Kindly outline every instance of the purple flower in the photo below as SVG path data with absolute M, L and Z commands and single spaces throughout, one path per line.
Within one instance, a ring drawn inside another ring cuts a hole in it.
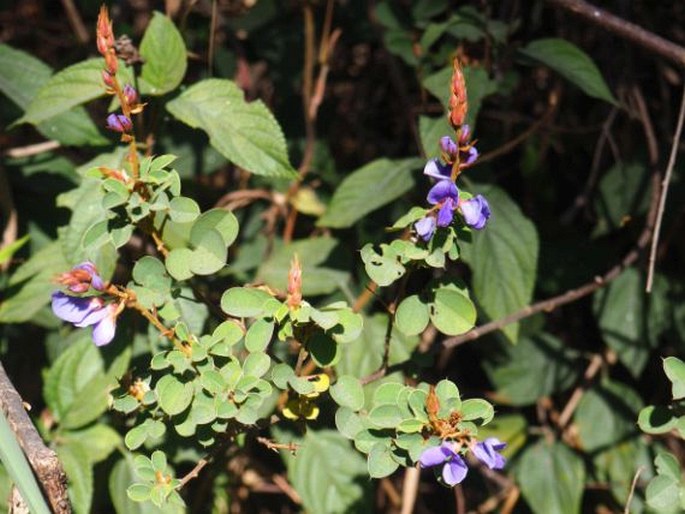
M 441 180 L 432 187 L 427 196 L 427 201 L 431 204 L 440 206 L 437 218 L 437 226 L 442 227 L 446 227 L 450 225 L 453 219 L 453 210 L 457 206 L 459 195 L 456 185 L 451 180 Z
M 491 211 L 487 200 L 482 195 L 478 195 L 468 200 L 462 201 L 459 205 L 465 222 L 468 226 L 477 230 L 484 228 L 491 215 Z
M 429 448 L 422 452 L 419 461 L 422 468 L 444 465 L 442 469 L 442 479 L 448 486 L 453 486 L 462 482 L 467 474 L 468 468 L 464 460 L 454 449 L 452 444 L 444 442 L 440 446 Z
M 137 92 L 134 87 L 129 84 L 126 84 L 123 89 L 122 93 L 126 102 L 130 107 L 136 104 L 138 100 L 138 96 Z
M 460 156 L 460 167 L 465 167 L 471 165 L 479 157 L 479 153 L 475 146 L 471 146 L 466 151 L 462 150 Z
M 110 343 L 115 334 L 117 310 L 115 303 L 106 305 L 101 297 L 77 297 L 68 295 L 62 292 L 55 292 L 52 296 L 52 309 L 54 314 L 61 319 L 81 328 L 93 325 L 93 340 L 98 347 Z
M 458 151 L 458 147 L 456 143 L 448 136 L 443 136 L 440 140 L 440 147 L 443 153 L 448 157 L 450 157 L 450 161 L 454 161 L 454 157 Z
M 433 234 L 435 230 L 436 226 L 435 218 L 431 216 L 427 216 L 422 218 L 413 225 L 419 237 L 420 237 L 425 241 L 429 241 Z
M 85 293 L 91 285 L 95 290 L 103 291 L 105 286 L 103 280 L 99 275 L 95 266 L 92 262 L 86 261 L 76 266 L 70 271 L 59 275 L 56 279 L 57 282 L 65 286 L 71 291 L 75 293 Z
M 107 123 L 106 127 L 111 130 L 122 133 L 129 132 L 132 128 L 132 123 L 130 119 L 126 116 L 122 114 L 117 114 L 111 113 L 107 118 Z
M 437 159 L 430 159 L 426 164 L 423 171 L 424 175 L 428 176 L 435 179 L 440 180 L 449 179 L 451 176 L 451 172 L 452 170 L 451 165 L 443 164 Z
M 490 469 L 502 469 L 507 461 L 499 452 L 506 447 L 506 443 L 501 442 L 500 440 L 494 437 L 490 437 L 475 445 L 472 450 L 476 457 Z

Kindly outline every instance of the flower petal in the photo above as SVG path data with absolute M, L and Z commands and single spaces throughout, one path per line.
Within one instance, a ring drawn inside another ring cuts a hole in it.
M 430 240 L 435 230 L 436 223 L 434 218 L 432 216 L 428 216 L 421 219 L 414 224 L 414 227 L 419 237 L 426 241 Z
M 461 211 L 464 217 L 464 220 L 467 225 L 477 230 L 484 228 L 491 214 L 489 205 L 486 199 L 481 194 L 476 196 L 460 204 Z
M 447 485 L 452 486 L 459 484 L 464 480 L 468 471 L 468 467 L 462 457 L 458 455 L 454 455 L 452 459 L 444 465 L 442 472 L 442 478 Z
M 452 198 L 447 198 L 438 213 L 437 222 L 437 226 L 442 227 L 447 227 L 452 223 L 454 215 L 453 213 L 454 205 Z
M 425 468 L 439 465 L 445 462 L 450 457 L 455 455 L 449 446 L 441 445 L 442 446 L 428 448 L 422 452 L 419 460 L 421 467 Z
M 443 152 L 449 156 L 454 156 L 458 152 L 458 148 L 456 144 L 450 136 L 445 136 L 440 139 L 440 147 Z
M 80 321 L 73 324 L 77 327 L 81 328 L 97 324 L 105 317 L 108 315 L 107 309 L 103 308 L 101 304 L 95 307 Z
M 104 317 L 94 326 L 92 336 L 94 343 L 98 346 L 102 346 L 111 342 L 115 335 L 116 327 L 116 318 L 115 316 L 116 306 L 112 304 L 101 310 L 106 311 L 106 316 Z
M 61 319 L 73 323 L 80 323 L 93 309 L 92 298 L 84 298 L 71 296 L 59 291 L 52 294 L 52 309 L 54 314 Z
M 427 201 L 433 205 L 435 205 L 443 201 L 448 198 L 451 198 L 456 201 L 458 200 L 458 190 L 455 184 L 450 180 L 441 180 L 434 185 L 430 190 L 427 196 Z
M 423 173 L 428 176 L 434 178 L 438 180 L 443 180 L 450 177 L 451 173 L 451 166 L 442 164 L 436 159 L 431 159 L 425 165 Z
M 498 438 L 488 438 L 481 442 L 476 444 L 473 448 L 474 455 L 490 469 L 502 469 L 506 463 L 506 459 L 497 452 L 507 446 L 506 444 L 501 442 Z

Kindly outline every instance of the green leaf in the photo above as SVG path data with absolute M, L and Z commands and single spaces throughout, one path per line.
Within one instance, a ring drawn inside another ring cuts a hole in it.
M 5 470 L 12 480 L 17 486 L 24 500 L 33 513 L 38 514 L 48 514 L 53 511 L 47 506 L 32 470 L 17 440 L 14 432 L 7 419 L 3 410 L 0 410 L 0 461 L 2 465 L 0 469 Z
M 550 334 L 543 333 L 533 336 L 521 338 L 515 346 L 505 341 L 495 343 L 492 347 L 484 348 L 485 359 L 484 368 L 497 391 L 496 398 L 498 402 L 515 406 L 533 405 L 540 397 L 552 395 L 569 387 L 576 381 L 582 368 L 579 364 L 579 356 L 577 351 L 570 349 L 560 340 Z
M 52 73 L 51 68 L 35 57 L 25 52 L 0 44 L 0 69 L 8 71 L 0 76 L 0 90 L 24 111 L 40 88 L 48 81 Z M 75 107 L 42 122 L 37 127 L 38 131 L 47 138 L 54 139 L 66 145 L 99 145 L 108 144 L 109 140 L 101 135 L 98 129 L 84 108 L 80 107 Z
M 206 79 L 190 87 L 175 99 L 167 104 L 167 110 L 176 118 L 192 127 L 204 130 L 209 135 L 211 144 L 230 161 L 254 174 L 272 177 L 294 178 L 296 174 L 288 159 L 286 142 L 280 127 L 275 119 L 261 101 L 245 102 L 243 92 L 231 81 L 220 79 Z
M 641 273 L 632 267 L 622 273 L 605 288 L 599 291 L 595 296 L 594 309 L 597 314 L 599 325 L 603 338 L 607 345 L 615 351 L 619 359 L 635 378 L 639 376 L 647 363 L 651 350 L 651 341 L 646 335 L 645 318 L 648 302 L 647 295 L 644 290 L 644 280 Z
M 588 452 L 593 452 L 610 447 L 620 441 L 626 439 L 632 434 L 636 434 L 635 418 L 642 405 L 641 397 L 631 388 L 618 382 L 607 381 L 585 392 L 574 414 L 574 418 L 582 448 Z M 603 428 L 597 431 L 598 426 Z
M 368 419 L 373 425 L 379 428 L 395 428 L 403 419 L 403 414 L 398 406 L 389 404 L 383 404 L 374 408 L 369 412 Z
M 418 295 L 411 295 L 404 299 L 398 307 L 395 313 L 395 323 L 398 329 L 403 333 L 407 335 L 418 335 L 425 329 L 429 321 L 429 306 L 422 302 Z M 474 311 L 474 321 L 475 319 L 475 309 Z
M 337 188 L 325 213 L 318 221 L 316 225 L 337 228 L 344 228 L 350 226 L 367 214 L 394 200 L 412 188 L 413 184 L 412 173 L 423 165 L 423 160 L 415 158 L 392 160 L 383 158 L 371 162 L 349 174 Z
M 685 363 L 676 357 L 667 357 L 662 364 L 666 375 L 672 384 L 672 396 L 674 400 L 685 398 Z
M 172 415 L 181 414 L 190 404 L 193 397 L 193 387 L 191 383 L 183 383 L 172 375 L 165 375 L 159 379 L 155 387 L 155 391 L 157 395 L 159 405 L 165 413 Z
M 26 109 L 24 115 L 18 122 L 27 122 L 35 125 L 67 111 L 76 106 L 104 95 L 105 91 L 102 83 L 101 74 L 103 63 L 102 58 L 92 58 L 68 67 L 54 75 L 41 87 Z
M 191 272 L 198 275 L 209 275 L 217 272 L 226 265 L 227 253 L 227 248 L 221 235 L 216 229 L 197 229 L 195 225 L 191 231 L 190 242 L 194 249 L 189 263 Z
M 604 80 L 600 71 L 589 56 L 579 48 L 566 40 L 554 38 L 531 41 L 527 46 L 520 50 L 523 54 L 544 64 L 554 70 L 581 89 L 589 96 L 603 100 L 614 105 L 618 104 Z
M 462 255 L 473 271 L 473 287 L 475 299 L 490 319 L 499 319 L 522 308 L 530 303 L 536 276 L 539 245 L 537 232 L 533 223 L 523 215 L 519 208 L 502 189 L 491 186 L 477 189 L 488 199 L 492 212 L 492 216 L 486 228 L 473 235 L 473 244 L 469 245 L 465 244 L 461 245 Z M 502 330 L 513 343 L 518 339 L 518 324 L 509 324 Z M 493 277 L 502 277 L 502 280 L 493 280 Z
M 307 348 L 313 360 L 321 367 L 326 367 L 334 365 L 337 361 L 339 357 L 338 347 L 335 340 L 327 334 L 321 332 L 317 332 L 307 340 Z
M 267 260 L 261 263 L 257 272 L 257 279 L 264 282 L 276 290 L 285 291 L 287 287 L 287 278 L 293 256 L 297 254 L 302 270 L 302 294 L 308 296 L 332 293 L 339 289 L 349 281 L 349 274 L 345 272 L 322 265 L 339 245 L 339 241 L 329 237 L 321 237 L 302 240 L 275 248 Z
M 79 445 L 57 446 L 57 453 L 69 481 L 68 486 L 68 492 L 75 514 L 88 514 L 90 511 L 94 490 L 92 465 L 89 458 L 87 449 Z
M 274 298 L 268 293 L 260 289 L 244 287 L 236 287 L 226 290 L 223 294 L 221 300 L 221 308 L 225 313 L 235 317 L 245 318 L 246 317 L 257 317 L 264 313 L 264 308 L 266 303 Z
M 245 348 L 250 352 L 263 352 L 267 347 L 273 335 L 274 327 L 274 322 L 263 319 L 258 319 L 249 328 L 245 336 Z
M 202 232 L 211 229 L 216 230 L 221 236 L 226 247 L 230 246 L 235 240 L 238 234 L 239 228 L 238 221 L 232 212 L 221 209 L 210 209 L 200 215 L 194 223 L 191 232 L 191 240 L 193 231 Z
M 288 478 L 302 498 L 304 509 L 309 512 L 325 514 L 364 514 L 372 511 L 371 500 L 371 485 L 368 479 L 367 466 L 362 456 L 351 448 L 350 443 L 337 432 L 329 430 L 320 431 L 308 430 L 296 457 L 288 462 Z
M 663 406 L 656 406 L 650 405 L 641 410 L 638 417 L 638 425 L 641 430 L 650 434 L 663 434 L 675 429 L 678 425 L 678 418 L 670 408 Z
M 598 186 L 594 204 L 597 213 L 598 221 L 592 233 L 593 237 L 598 237 L 622 229 L 628 216 L 634 218 L 646 211 L 649 203 L 650 187 L 650 171 L 644 162 L 634 161 L 616 163 L 604 172 Z
M 68 446 L 79 445 L 85 450 L 88 458 L 93 465 L 106 459 L 121 443 L 121 436 L 112 428 L 103 424 L 98 424 L 82 430 L 74 431 L 65 431 L 60 436 L 61 444 L 65 442 Z
M 468 399 L 463 401 L 460 409 L 463 421 L 482 420 L 481 424 L 487 424 L 494 418 L 494 408 L 490 403 L 482 399 Z
M 330 394 L 335 402 L 342 407 L 347 407 L 355 411 L 360 410 L 364 404 L 364 394 L 362 386 L 360 382 L 356 377 L 348 375 L 342 375 L 330 389 Z
M 12 257 L 24 244 L 28 242 L 30 236 L 28 234 L 6 246 L 5 246 L 0 249 L 0 265 L 9 262 Z
M 440 154 L 439 142 L 441 137 L 448 135 L 451 136 L 454 132 L 445 115 L 431 118 L 422 114 L 419 118 L 419 133 L 424 154 L 428 157 L 438 158 Z
M 45 246 L 17 269 L 10 278 L 8 286 L 3 293 L 4 298 L 0 305 L 0 323 L 20 323 L 30 320 L 45 306 L 50 302 L 50 295 L 56 288 L 53 280 L 55 275 L 67 271 L 70 267 L 62 253 L 59 242 L 54 242 Z
M 391 284 L 403 276 L 406 271 L 405 267 L 399 262 L 399 257 L 397 253 L 391 246 L 384 244 L 380 245 L 382 254 L 378 254 L 374 249 L 372 244 L 368 243 L 361 249 L 360 254 L 361 258 L 365 265 L 365 269 L 370 278 L 380 286 L 384 287 Z
M 143 500 L 143 502 L 132 500 L 127 493 L 127 490 L 136 479 L 133 462 L 132 458 L 128 456 L 117 461 L 113 467 L 109 477 L 109 494 L 117 514 L 181 514 L 186 512 L 186 509 L 173 503 L 167 503 L 163 509 L 155 506 L 149 501 L 144 501 L 145 497 L 149 498 L 149 486 L 142 484 L 134 484 L 135 486 L 147 488 L 147 496 L 144 489 L 141 494 L 134 490 L 132 496 Z
M 473 328 L 476 318 L 476 312 L 475 307 L 469 298 L 465 295 L 458 291 L 446 288 L 441 288 L 435 291 L 435 298 L 431 305 L 430 318 L 437 329 L 441 332 L 448 335 L 457 335 L 462 334 Z
M 144 60 L 140 79 L 142 92 L 151 95 L 161 95 L 175 89 L 181 82 L 185 74 L 187 66 L 186 48 L 182 36 L 170 18 L 159 12 L 155 12 L 146 30 L 140 45 L 140 54 Z
M 271 363 L 271 358 L 265 353 L 257 352 L 255 353 L 251 353 L 245 360 L 243 364 L 243 372 L 245 376 L 256 377 L 258 378 L 263 376 L 268 370 Z
M 186 280 L 192 277 L 194 273 L 190 270 L 193 257 L 193 251 L 188 248 L 176 248 L 171 250 L 165 261 L 166 268 L 170 275 L 177 280 Z
M 382 443 L 376 443 L 371 449 L 368 455 L 367 465 L 369 474 L 371 478 L 381 478 L 391 475 L 400 465 L 392 458 L 390 448 Z
M 515 470 L 518 483 L 524 498 L 530 507 L 534 514 L 578 514 L 581 510 L 581 502 L 585 479 L 585 466 L 581 458 L 560 442 L 551 443 L 541 440 L 524 451 Z
M 196 201 L 187 197 L 175 197 L 170 202 L 170 207 L 169 214 L 172 220 L 173 221 L 179 223 L 186 223 L 194 221 L 200 215 L 200 209 Z
M 353 439 L 360 432 L 365 429 L 364 423 L 358 414 L 355 413 L 352 409 L 345 407 L 341 407 L 336 410 L 335 421 L 336 427 L 340 432 L 343 435 L 349 439 Z

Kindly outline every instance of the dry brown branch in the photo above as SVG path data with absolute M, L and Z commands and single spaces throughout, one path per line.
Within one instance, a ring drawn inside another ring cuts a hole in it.
M 562 429 L 567 426 L 569 421 L 586 390 L 590 387 L 593 379 L 600 369 L 603 361 L 603 356 L 598 354 L 593 356 L 588 367 L 585 372 L 583 378 L 582 383 L 578 385 L 571 395 L 565 407 L 559 417 L 558 422 L 559 427 Z
M 548 0 L 549 3 L 568 10 L 590 22 L 656 54 L 661 56 L 680 66 L 685 68 L 685 48 L 663 38 L 636 25 L 582 0 Z
M 0 363 L 0 407 L 7 418 L 8 422 L 28 460 L 47 499 L 53 511 L 57 514 L 68 514 L 72 512 L 67 492 L 67 479 L 61 464 L 55 452 L 45 445 L 25 410 L 23 401 Z
M 402 490 L 401 507 L 400 514 L 412 514 L 414 510 L 420 481 L 420 472 L 418 467 L 407 467 L 404 473 L 404 478 Z
M 62 4 L 67 15 L 70 24 L 77 38 L 81 44 L 87 43 L 90 38 L 89 32 L 85 26 L 76 6 L 73 0 L 62 0 Z
M 17 158 L 28 157 L 45 152 L 59 148 L 60 144 L 58 141 L 50 140 L 39 143 L 31 144 L 26 146 L 13 148 L 7 150 L 6 155 L 12 158 Z

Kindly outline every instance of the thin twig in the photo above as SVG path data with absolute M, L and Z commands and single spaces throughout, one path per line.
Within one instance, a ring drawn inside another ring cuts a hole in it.
M 651 292 L 653 280 L 657 249 L 664 211 L 671 178 L 676 159 L 685 116 L 685 86 L 684 84 L 680 110 L 673 142 L 666 171 L 661 186 L 661 191 L 655 228 L 650 251 L 646 289 L 647 293 Z
M 179 483 L 176 487 L 176 489 L 181 489 L 191 480 L 198 477 L 201 470 L 210 462 L 210 458 L 201 458 L 191 471 L 189 472 L 180 479 Z
M 663 38 L 636 25 L 582 0 L 547 0 L 550 3 L 568 10 L 608 31 L 612 32 L 625 39 L 670 60 L 681 67 L 685 67 L 685 48 Z
M 631 486 L 624 510 L 624 514 L 630 514 L 629 507 L 635 492 L 636 485 L 640 475 L 644 470 L 644 466 L 640 466 L 637 470 L 634 476 L 632 481 Z
M 412 514 L 414 510 L 420 481 L 420 472 L 418 467 L 407 467 L 404 473 L 404 478 L 402 490 L 401 507 L 400 514 Z
M 56 453 L 45 445 L 26 412 L 23 401 L 7 375 L 0 362 L 0 407 L 7 418 L 8 422 L 28 460 L 46 496 L 53 511 L 57 514 L 68 514 L 72 512 L 67 492 L 67 478 Z
M 12 158 L 17 158 L 28 157 L 59 148 L 61 146 L 58 141 L 51 140 L 38 143 L 25 146 L 18 147 L 7 150 L 6 155 Z
M 584 374 L 582 383 L 576 387 L 559 417 L 558 424 L 561 429 L 565 428 L 585 392 L 590 386 L 594 377 L 601 368 L 603 361 L 602 355 L 597 354 L 592 357 L 589 365 Z
M 212 5 L 210 27 L 209 43 L 208 52 L 208 75 L 211 77 L 213 73 L 213 67 L 215 48 L 216 30 L 217 26 L 218 12 L 218 0 L 212 0 Z
M 80 43 L 83 44 L 88 42 L 90 37 L 89 33 L 83 22 L 76 6 L 73 0 L 62 0 L 62 4 L 67 15 L 70 24 Z

